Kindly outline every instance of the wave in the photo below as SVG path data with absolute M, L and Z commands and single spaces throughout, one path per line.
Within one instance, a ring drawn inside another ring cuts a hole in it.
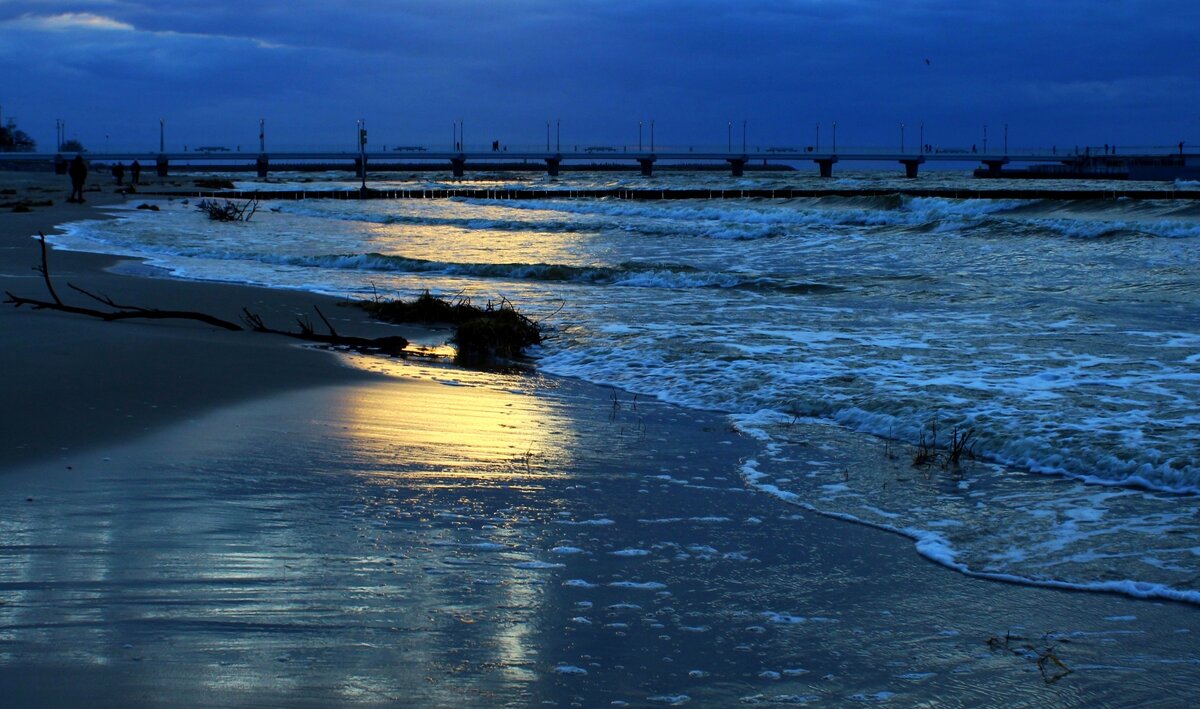
M 460 263 L 428 260 L 375 253 L 310 256 L 284 256 L 260 254 L 254 259 L 268 264 L 346 270 L 400 273 L 422 273 L 495 279 L 522 280 L 629 287 L 680 289 L 705 288 L 733 288 L 755 290 L 777 290 L 800 294 L 820 294 L 843 291 L 841 286 L 764 277 L 751 277 L 730 273 L 710 272 L 679 264 L 627 262 L 615 267 L 605 266 L 580 266 L 544 263 Z M 230 258 L 244 258 L 238 254 Z
M 1112 593 L 1150 600 L 1166 600 L 1200 605 L 1200 591 L 1176 588 L 1167 584 L 1127 579 L 1075 582 L 980 570 L 958 561 L 959 551 L 940 532 L 909 526 L 904 527 L 866 519 L 857 515 L 829 510 L 801 499 L 798 495 L 761 481 L 765 476 L 759 472 L 757 459 L 749 459 L 742 464 L 741 477 L 749 487 L 817 514 L 898 534 L 914 541 L 917 552 L 928 560 L 971 577 L 1029 586 L 1067 590 Z
M 1193 223 L 1168 220 L 1139 221 L 1134 220 L 1107 221 L 1084 219 L 1033 219 L 1031 223 L 1045 230 L 1072 238 L 1085 239 L 1095 239 L 1128 236 L 1138 236 L 1160 238 L 1193 238 L 1200 237 L 1200 223 Z
M 489 209 L 486 216 L 449 216 L 424 212 L 406 213 L 362 211 L 345 207 L 327 208 L 300 203 L 286 205 L 283 211 L 304 216 L 402 226 L 432 226 L 463 230 L 539 233 L 598 233 L 612 230 L 653 237 L 684 237 L 745 241 L 809 235 L 813 227 L 828 229 L 899 227 L 919 232 L 979 232 L 997 224 L 1009 226 L 1000 232 L 1037 236 L 1041 232 L 1082 239 L 1140 236 L 1168 238 L 1192 238 L 1200 236 L 1200 222 L 1191 219 L 1197 207 L 1153 200 L 1095 200 L 1091 201 L 958 199 L 885 195 L 881 196 L 801 198 L 779 202 L 756 200 L 677 202 L 639 202 L 619 200 L 493 200 L 461 198 L 453 202 Z

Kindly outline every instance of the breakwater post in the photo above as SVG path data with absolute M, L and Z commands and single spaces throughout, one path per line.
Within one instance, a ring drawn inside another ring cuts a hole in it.
M 921 158 L 901 160 L 900 162 L 905 166 L 905 178 L 918 178 L 918 166 L 926 161 L 922 156 Z
M 822 178 L 832 178 L 832 165 L 837 162 L 837 158 L 833 156 L 833 158 L 819 159 L 814 160 L 817 164 L 819 168 L 819 173 Z

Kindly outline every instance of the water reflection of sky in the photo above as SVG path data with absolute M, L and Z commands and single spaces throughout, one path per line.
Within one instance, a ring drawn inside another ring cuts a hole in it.
M 538 626 L 511 620 L 534 615 L 545 591 L 530 545 L 530 520 L 552 517 L 562 504 L 547 496 L 544 481 L 570 472 L 572 425 L 546 398 L 533 397 L 523 377 L 407 367 L 418 381 L 333 389 L 243 406 L 231 418 L 215 415 L 173 429 L 142 446 L 121 448 L 101 456 L 80 456 L 71 470 L 32 470 L 4 481 L 24 480 L 37 502 L 5 510 L 0 561 L 0 663 L 119 665 L 140 662 L 207 691 L 302 697 L 312 683 L 334 688 L 348 700 L 407 701 L 422 684 L 425 700 L 437 704 L 446 684 L 423 675 L 486 666 L 476 685 L 503 694 L 506 681 L 528 680 L 533 656 L 527 636 Z M 129 689 L 160 684 L 157 679 L 133 677 Z
M 858 696 L 888 696 L 907 706 L 953 696 L 968 704 L 1062 704 L 1190 696 L 1197 685 L 1192 613 L 1116 597 L 1081 596 L 975 581 L 918 561 L 908 541 L 817 518 L 745 489 L 738 481 L 739 460 L 754 451 L 715 414 L 681 410 L 565 381 L 384 363 L 374 367 L 411 376 L 295 393 L 200 418 L 134 445 L 69 456 L 72 471 L 56 462 L 4 474 L 0 481 L 0 684 L 55 673 L 35 696 L 77 706 L 108 696 L 137 697 L 150 704 L 376 704 L 430 706 L 651 703 L 686 695 L 697 705 L 729 706 L 746 697 L 804 696 L 843 706 Z M 987 639 L 1010 631 L 1034 640 L 1048 632 L 1071 640 L 1059 652 L 1077 674 L 1048 688 L 1027 658 L 988 648 Z M 1114 656 L 1133 670 L 1103 669 Z M 813 437 L 802 444 L 820 451 L 823 441 Z

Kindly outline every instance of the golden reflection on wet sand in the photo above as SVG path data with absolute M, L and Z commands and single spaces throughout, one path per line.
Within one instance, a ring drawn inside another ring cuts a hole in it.
M 550 399 L 533 395 L 534 384 L 525 376 L 456 369 L 354 355 L 345 358 L 352 366 L 409 380 L 404 387 L 359 387 L 340 399 L 341 409 L 330 414 L 340 422 L 366 464 L 358 473 L 369 475 L 382 485 L 402 480 L 408 484 L 432 487 L 495 485 L 540 487 L 539 479 L 562 477 L 572 464 L 573 425 L 555 407 Z M 397 461 L 407 464 L 402 469 L 393 467 Z

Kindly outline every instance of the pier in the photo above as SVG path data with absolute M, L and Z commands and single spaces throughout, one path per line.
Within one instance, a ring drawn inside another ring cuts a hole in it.
M 464 188 L 387 189 L 311 190 L 139 190 L 139 196 L 244 200 L 298 200 L 311 199 L 356 200 L 453 199 L 518 200 L 607 199 L 638 201 L 740 199 L 793 199 L 798 198 L 903 196 L 952 199 L 1008 199 L 1025 200 L 1044 199 L 1067 200 L 1200 200 L 1200 189 L 1171 190 L 1123 189 L 1116 190 L 1096 189 L 1063 190 L 1011 189 L 1002 188 L 979 190 L 949 189 L 942 188 L 922 189 L 849 188 L 845 189 L 630 189 L 622 188 L 574 189 Z
M 977 177 L 1029 177 L 1155 180 L 1200 179 L 1200 154 L 1185 154 L 1182 149 L 1103 155 L 1060 152 L 1056 149 L 1036 149 L 999 152 L 973 152 L 963 149 L 891 151 L 874 148 L 845 148 L 837 150 L 767 146 L 743 151 L 706 150 L 691 147 L 644 150 L 625 147 L 591 146 L 566 151 L 526 150 L 448 150 L 422 146 L 408 146 L 387 151 L 323 151 L 235 152 L 226 150 L 86 152 L 88 161 L 99 164 L 141 162 L 145 169 L 166 177 L 172 169 L 251 171 L 264 178 L 274 171 L 321 170 L 347 170 L 364 179 L 368 171 L 445 170 L 458 179 L 475 170 L 537 170 L 556 177 L 566 169 L 635 170 L 648 177 L 662 167 L 683 166 L 728 170 L 733 177 L 742 177 L 749 168 L 814 168 L 821 177 L 833 177 L 836 166 L 850 164 L 877 166 L 894 165 L 908 178 L 917 178 L 922 166 L 945 165 L 975 166 Z M 43 153 L 0 153 L 0 162 L 39 164 L 65 172 L 69 154 Z

